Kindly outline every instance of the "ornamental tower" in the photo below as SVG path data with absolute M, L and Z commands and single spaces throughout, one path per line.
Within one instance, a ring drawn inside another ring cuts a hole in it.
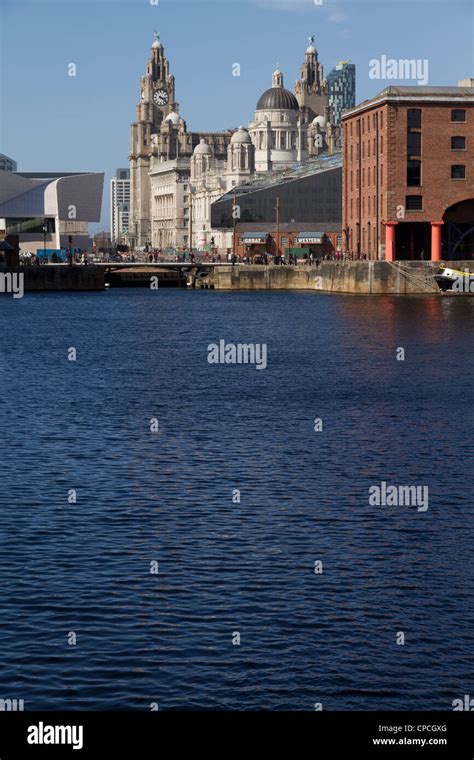
M 146 73 L 140 78 L 140 101 L 136 109 L 136 120 L 131 126 L 130 174 L 131 194 L 131 206 L 129 234 L 133 246 L 144 246 L 151 242 L 150 215 L 150 182 L 149 175 L 153 143 L 152 135 L 157 134 L 166 117 L 179 112 L 179 106 L 175 99 L 175 79 L 169 72 L 169 63 L 164 54 L 164 49 L 157 32 L 151 49 L 151 53 L 146 66 Z
M 314 45 L 314 37 L 313 35 L 309 37 L 310 44 L 306 51 L 305 60 L 301 68 L 300 78 L 295 85 L 295 94 L 300 107 L 305 109 L 305 114 L 308 122 L 310 122 L 317 116 L 324 115 L 325 109 L 328 105 L 328 86 L 324 76 L 323 67 L 318 60 L 318 52 Z

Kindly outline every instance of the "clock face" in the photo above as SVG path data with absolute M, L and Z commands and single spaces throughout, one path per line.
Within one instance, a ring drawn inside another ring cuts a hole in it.
M 155 104 L 159 106 L 163 106 L 167 104 L 168 102 L 168 94 L 165 90 L 161 89 L 159 89 L 154 92 L 153 96 L 153 100 Z

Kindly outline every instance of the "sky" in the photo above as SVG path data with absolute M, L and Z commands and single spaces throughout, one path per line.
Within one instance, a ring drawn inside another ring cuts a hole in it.
M 155 29 L 159 32 L 176 81 L 176 97 L 189 131 L 219 131 L 247 124 L 253 119 L 256 103 L 262 92 L 271 86 L 271 75 L 278 62 L 285 76 L 285 86 L 292 90 L 303 62 L 309 35 L 313 35 L 326 76 L 340 59 L 357 64 L 357 103 L 398 82 L 371 79 L 369 61 L 382 58 L 428 60 L 429 85 L 455 85 L 462 78 L 474 75 L 474 0 L 197 0 L 0 0 L 0 152 L 17 160 L 19 171 L 104 171 L 106 175 L 102 220 L 94 229 L 109 229 L 109 182 L 118 167 L 128 167 L 130 131 L 140 93 L 139 80 L 145 69 Z M 71 62 L 76 65 L 76 77 L 67 75 Z M 233 64 L 240 63 L 240 77 L 233 76 Z

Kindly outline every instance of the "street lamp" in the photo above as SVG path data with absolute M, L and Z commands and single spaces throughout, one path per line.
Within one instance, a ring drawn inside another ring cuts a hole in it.
M 48 230 L 47 222 L 45 218 L 44 220 L 43 227 L 42 226 L 43 236 L 44 245 L 43 250 L 43 258 L 47 257 L 46 256 L 46 238 Z

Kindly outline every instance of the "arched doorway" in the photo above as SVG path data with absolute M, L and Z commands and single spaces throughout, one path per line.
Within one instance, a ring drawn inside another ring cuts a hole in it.
M 474 197 L 454 204 L 447 209 L 443 215 L 442 238 L 442 258 L 445 260 L 470 260 L 474 259 Z

